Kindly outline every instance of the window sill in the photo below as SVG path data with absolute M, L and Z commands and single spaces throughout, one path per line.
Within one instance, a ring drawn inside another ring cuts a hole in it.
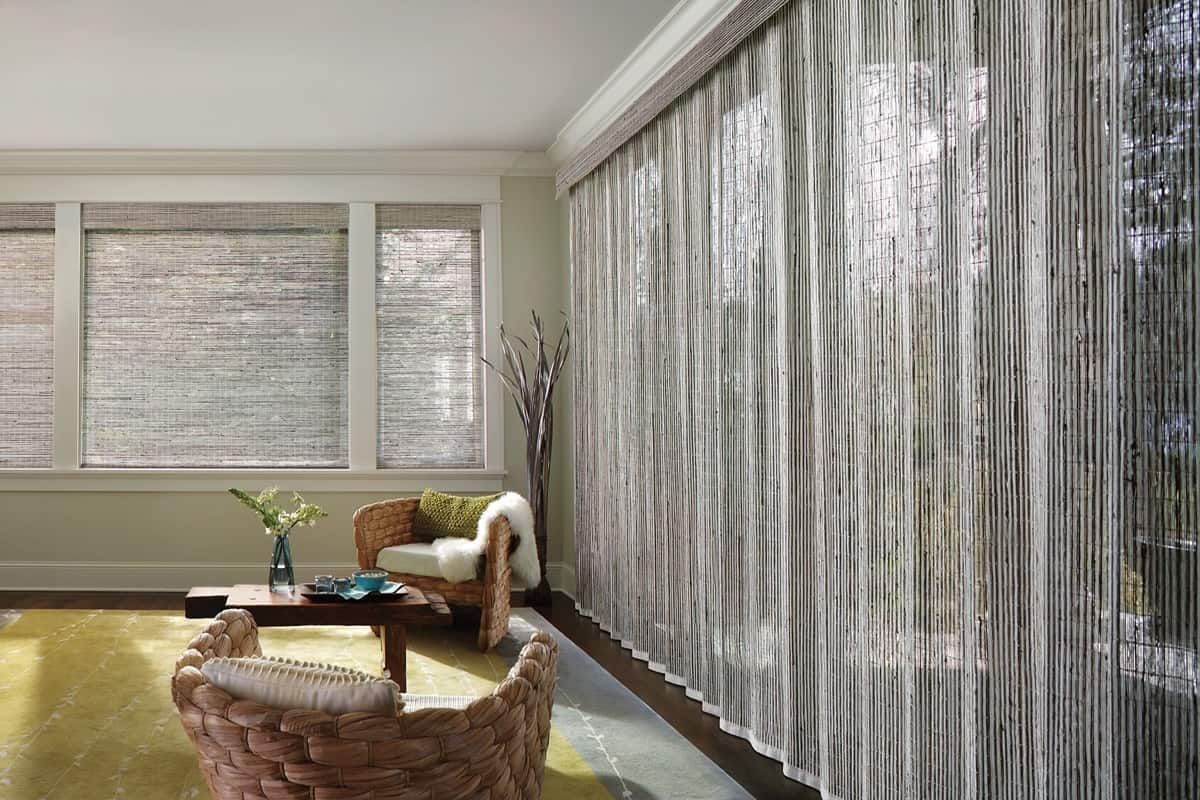
M 0 469 L 0 491 L 181 492 L 219 492 L 234 487 L 279 485 L 285 491 L 319 492 L 388 492 L 419 491 L 427 487 L 454 492 L 488 492 L 501 490 L 507 471 L 482 469 L 411 470 L 285 469 L 86 469 L 66 470 L 44 469 Z

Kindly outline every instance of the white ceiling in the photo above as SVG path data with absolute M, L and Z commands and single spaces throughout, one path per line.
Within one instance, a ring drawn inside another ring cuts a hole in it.
M 562 127 L 675 4 L 669 0 L 285 0 L 0 0 L 0 149 L 286 149 L 353 148 L 546 150 Z

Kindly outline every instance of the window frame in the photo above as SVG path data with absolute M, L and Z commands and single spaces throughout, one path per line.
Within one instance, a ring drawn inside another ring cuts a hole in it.
M 0 491 L 222 491 L 232 484 L 279 484 L 302 491 L 415 491 L 432 484 L 450 491 L 494 491 L 502 489 L 504 476 L 503 388 L 482 362 L 484 465 L 481 469 L 382 469 L 377 466 L 377 399 L 378 373 L 375 309 L 375 204 L 468 204 L 481 206 L 482 321 L 484 355 L 495 364 L 499 362 L 502 295 L 500 180 L 498 175 L 285 174 L 81 174 L 77 175 L 13 175 L 0 184 L 0 203 L 52 202 L 56 204 L 54 298 L 54 448 L 51 468 L 0 468 Z M 328 469 L 88 468 L 81 466 L 83 233 L 80 216 L 83 204 L 101 202 L 253 203 L 258 202 L 341 203 L 349 207 L 348 369 L 349 467 Z

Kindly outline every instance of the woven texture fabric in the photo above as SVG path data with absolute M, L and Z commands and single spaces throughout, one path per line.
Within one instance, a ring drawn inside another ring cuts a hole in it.
M 422 494 L 414 516 L 414 532 L 417 537 L 429 541 L 443 537 L 475 538 L 479 520 L 489 504 L 499 498 L 502 493 L 476 497 L 457 496 L 426 489 Z
M 511 607 L 512 571 L 509 561 L 513 540 L 513 531 L 506 517 L 501 516 L 494 521 L 489 530 L 488 546 L 479 569 L 477 580 L 452 583 L 446 580 L 422 575 L 389 572 L 389 579 L 441 594 L 449 605 L 477 606 L 481 609 L 478 645 L 481 651 L 493 649 L 507 631 Z M 420 498 L 403 498 L 375 503 L 358 509 L 353 517 L 355 543 L 360 568 L 375 568 L 378 552 L 386 547 L 416 542 L 415 517 Z
M 348 226 L 348 207 L 343 204 L 253 203 L 88 203 L 83 210 L 82 224 L 85 230 L 126 230 L 171 232 L 182 231 L 279 231 L 283 230 L 312 231 L 345 230 Z
M 426 205 L 404 204 L 377 204 L 376 209 L 376 230 L 414 230 L 479 231 L 482 225 L 481 207 L 477 205 Z
M 1196 258 L 1200 0 L 970 3 L 792 3 L 570 192 L 575 332 L 576 570 L 579 608 L 738 733 L 830 798 L 1174 798 L 1200 795 L 1200 588 L 1197 569 L 1200 285 Z
M 507 676 L 491 694 L 474 700 L 464 708 L 427 708 L 397 715 L 354 712 L 334 715 L 306 709 L 279 709 L 235 698 L 207 681 L 200 667 L 216 655 L 250 655 L 259 653 L 257 629 L 249 613 L 236 609 L 224 611 L 189 644 L 177 662 L 170 687 L 184 729 L 195 745 L 200 765 L 214 797 L 229 800 L 280 797 L 362 797 L 371 800 L 428 800 L 439 798 L 540 799 L 557 675 L 558 646 L 551 636 L 540 632 L 533 635 Z
M 378 466 L 386 468 L 483 468 L 482 347 L 482 293 L 481 212 L 479 206 L 376 205 L 376 315 L 378 342 Z
M 84 204 L 83 211 L 85 261 L 83 359 L 83 461 L 86 466 L 137 467 L 343 467 L 347 465 L 348 284 L 347 213 L 345 206 L 287 204 L 244 205 Z
M 0 204 L 0 379 L 0 468 L 51 467 L 53 448 L 53 365 L 55 235 L 54 230 L 55 208 L 53 204 Z

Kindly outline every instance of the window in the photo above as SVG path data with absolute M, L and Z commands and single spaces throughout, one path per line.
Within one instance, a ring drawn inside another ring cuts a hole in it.
M 305 491 L 411 491 L 435 484 L 454 491 L 495 491 L 503 479 L 502 391 L 489 378 L 481 357 L 497 349 L 500 312 L 499 181 L 485 176 L 402 180 L 389 176 L 255 176 L 113 176 L 95 174 L 0 185 L 0 490 L 221 490 L 241 480 L 285 485 Z M 67 197 L 52 203 L 35 203 L 45 196 Z M 430 203 L 425 197 L 446 196 L 448 203 Z M 78 193 L 96 202 L 68 199 Z
M 378 466 L 389 468 L 442 467 L 479 468 L 484 466 L 482 380 L 481 211 L 479 206 L 379 205 L 376 209 L 376 303 L 378 348 Z
M 51 465 L 53 446 L 53 322 L 54 231 L 55 209 L 52 204 L 18 205 L 0 205 L 0 376 L 0 467 L 47 467 Z
M 348 210 L 343 204 L 87 204 L 83 206 L 84 250 L 82 409 L 82 460 L 85 467 L 344 467 L 348 465 L 347 398 Z

